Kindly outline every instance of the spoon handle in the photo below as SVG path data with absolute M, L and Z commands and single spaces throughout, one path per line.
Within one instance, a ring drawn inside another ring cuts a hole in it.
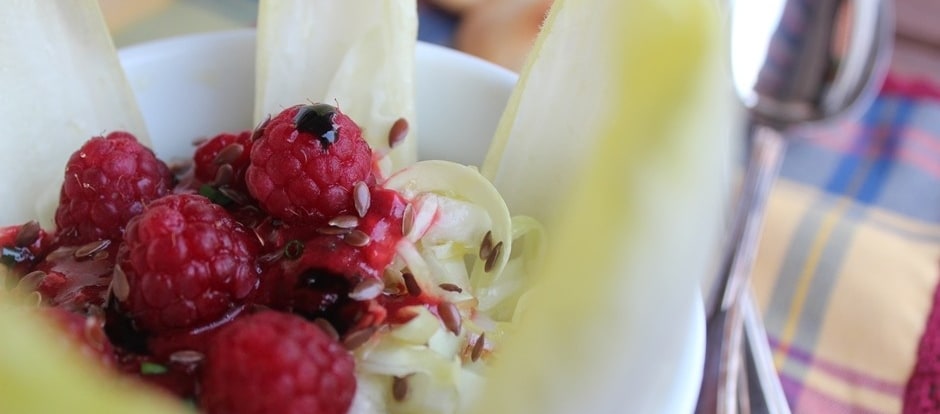
M 748 398 L 751 414 L 790 414 L 791 410 L 788 405 L 778 373 L 775 367 L 764 324 L 754 298 L 749 290 L 743 294 L 740 304 L 744 321 L 745 340 L 744 344 L 745 352 L 745 368 L 748 379 Z
M 705 371 L 696 414 L 737 413 L 737 385 L 741 353 L 743 318 L 739 304 L 742 294 L 750 285 L 750 278 L 756 253 L 768 196 L 782 161 L 786 142 L 777 130 L 764 126 L 756 126 L 739 197 L 739 202 L 732 222 L 733 226 L 726 257 L 720 270 L 718 282 L 708 298 L 707 309 Z

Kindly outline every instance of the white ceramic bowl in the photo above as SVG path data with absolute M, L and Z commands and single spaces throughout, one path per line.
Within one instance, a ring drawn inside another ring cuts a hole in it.
M 144 116 L 156 152 L 164 159 L 191 156 L 193 139 L 216 134 L 223 131 L 241 131 L 252 127 L 255 34 L 251 29 L 172 38 L 127 48 L 120 52 L 121 59 Z M 481 163 L 516 79 L 514 74 L 491 64 L 449 49 L 420 43 L 417 52 L 417 123 L 420 157 L 424 159 L 445 159 L 473 165 Z M 624 413 L 690 413 L 694 407 L 701 377 L 704 347 L 704 315 L 696 287 L 690 287 L 685 307 L 673 309 L 638 309 L 652 321 L 639 327 L 650 332 L 630 332 L 632 337 L 645 342 L 638 347 L 644 353 L 629 356 L 635 368 L 623 389 Z

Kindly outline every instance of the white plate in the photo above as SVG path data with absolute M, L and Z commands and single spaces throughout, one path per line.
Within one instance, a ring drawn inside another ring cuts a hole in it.
M 129 47 L 120 51 L 121 59 L 144 116 L 156 152 L 164 159 L 191 156 L 193 139 L 216 134 L 223 131 L 241 131 L 252 127 L 254 71 L 254 32 L 249 29 L 172 38 Z M 422 159 L 446 159 L 476 166 L 481 162 L 516 79 L 516 75 L 499 67 L 452 50 L 428 44 L 419 44 L 417 51 L 417 126 L 420 154 Z M 687 413 L 692 411 L 697 398 L 704 355 L 704 314 L 697 287 L 688 288 L 687 300 L 670 302 L 677 304 L 666 309 L 643 309 L 656 332 L 636 332 L 637 340 L 650 342 L 636 348 L 645 351 L 636 355 L 638 369 L 632 374 L 623 396 L 634 413 Z

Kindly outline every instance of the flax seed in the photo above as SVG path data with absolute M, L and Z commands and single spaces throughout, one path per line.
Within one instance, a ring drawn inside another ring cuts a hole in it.
M 456 335 L 460 335 L 462 323 L 462 318 L 456 305 L 450 302 L 443 301 L 438 304 L 437 307 L 438 314 L 447 329 Z
M 232 143 L 221 149 L 213 160 L 213 164 L 220 166 L 226 164 L 231 164 L 240 158 L 243 154 L 245 149 L 244 146 L 238 143 Z
M 359 181 L 354 186 L 354 191 L 353 195 L 355 208 L 359 217 L 364 217 L 367 213 L 371 205 L 371 194 L 368 187 L 365 182 Z
M 389 131 L 388 144 L 391 149 L 395 147 L 404 141 L 408 134 L 410 128 L 407 119 L 403 118 L 399 118 L 399 119 L 395 121 Z
M 368 278 L 357 284 L 349 294 L 349 297 L 358 301 L 364 301 L 374 299 L 382 293 L 385 287 L 383 282 L 377 279 L 372 278 Z
M 38 222 L 34 220 L 31 220 L 20 227 L 17 233 L 14 243 L 16 247 L 28 247 L 37 241 L 39 237 L 41 228 Z
M 369 235 L 357 229 L 353 229 L 348 233 L 344 235 L 344 242 L 352 246 L 357 247 L 362 247 L 367 245 L 372 241 Z
M 356 216 L 348 215 L 343 215 L 332 218 L 328 223 L 330 226 L 345 229 L 351 229 L 356 228 L 359 224 L 359 220 Z

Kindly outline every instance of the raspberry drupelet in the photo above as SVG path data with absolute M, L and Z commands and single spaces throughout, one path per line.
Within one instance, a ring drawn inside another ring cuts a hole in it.
M 372 151 L 355 122 L 336 108 L 325 104 L 293 106 L 283 111 L 264 126 L 259 139 L 254 142 L 246 178 L 249 192 L 269 214 L 291 223 L 319 225 L 338 215 L 354 212 L 353 189 L 357 182 L 373 183 L 372 166 Z

